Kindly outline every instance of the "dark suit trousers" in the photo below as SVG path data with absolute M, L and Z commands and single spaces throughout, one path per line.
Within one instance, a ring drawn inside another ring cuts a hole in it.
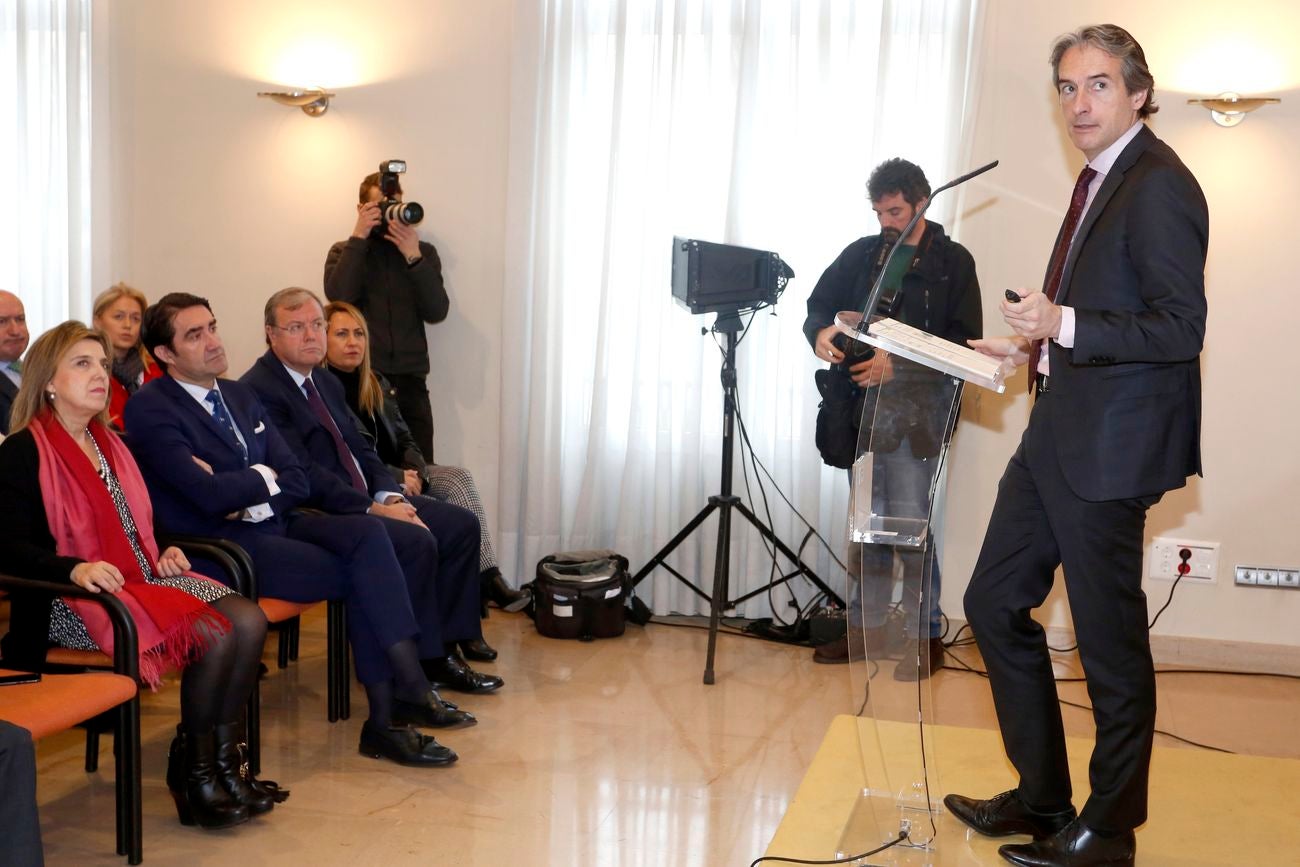
M 422 660 L 443 657 L 451 643 L 480 637 L 478 563 L 480 542 L 478 521 L 471 511 L 428 497 L 416 496 L 409 499 L 428 531 L 413 524 L 386 518 L 380 519 L 388 533 L 405 577 L 413 609 L 420 628 L 419 650 Z
M 394 551 L 380 520 L 367 515 L 293 515 L 289 516 L 285 535 L 250 525 L 233 528 L 229 537 L 243 546 L 254 560 L 261 595 L 301 602 L 342 599 L 346 606 L 349 639 L 354 655 L 358 680 L 367 685 L 382 682 L 394 677 L 385 651 L 400 640 L 415 639 L 420 631 Z
M 14 867 L 40 867 L 44 862 L 36 799 L 36 776 L 35 753 L 30 731 L 0 719 L 0 853 L 4 864 Z
M 428 464 L 433 462 L 433 447 L 434 425 L 425 374 L 385 374 L 395 391 L 398 408 L 416 443 L 422 451 Z
M 1100 502 L 1087 502 L 1074 495 L 1062 474 L 1044 402 L 1062 398 L 1049 393 L 1038 398 L 1020 445 L 1004 473 L 975 572 L 964 598 L 965 608 L 987 668 L 1006 752 L 1020 776 L 1019 793 L 1028 804 L 1044 810 L 1062 809 L 1070 802 L 1071 790 L 1060 709 L 1044 630 L 1029 615 L 1050 593 L 1057 564 L 1061 564 L 1096 726 L 1096 741 L 1089 768 L 1091 794 L 1080 815 L 1087 826 L 1105 832 L 1129 831 L 1146 821 L 1148 776 L 1156 707 L 1155 681 L 1149 643 L 1146 599 L 1141 587 L 1143 533 L 1147 511 L 1160 497 Z

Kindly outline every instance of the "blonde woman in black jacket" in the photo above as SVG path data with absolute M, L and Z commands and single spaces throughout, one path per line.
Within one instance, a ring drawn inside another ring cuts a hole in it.
M 399 410 L 394 392 L 382 376 L 371 368 L 367 321 L 358 308 L 346 302 L 333 302 L 325 307 L 328 338 L 326 365 L 344 385 L 348 405 L 360 420 L 382 460 L 387 464 L 406 495 L 425 494 L 471 510 L 479 520 L 481 532 L 480 577 L 484 616 L 488 601 L 507 611 L 517 611 L 528 605 L 529 595 L 511 587 L 501 574 L 487 525 L 482 503 L 473 477 L 465 468 L 426 462 Z M 480 661 L 495 659 L 495 652 L 480 640 L 462 644 L 462 650 L 468 658 Z

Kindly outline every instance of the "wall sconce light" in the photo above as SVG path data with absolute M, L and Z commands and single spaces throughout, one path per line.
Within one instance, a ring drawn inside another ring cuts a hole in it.
M 1241 123 L 1247 114 L 1267 104 L 1280 102 L 1279 98 L 1243 97 L 1233 92 L 1226 92 L 1212 98 L 1189 99 L 1187 104 L 1198 104 L 1209 110 L 1215 123 L 1224 127 L 1232 127 Z
M 259 92 L 257 97 L 266 97 L 282 105 L 301 108 L 303 112 L 312 117 L 318 117 L 322 115 L 328 110 L 329 102 L 337 94 L 324 91 L 319 88 L 304 90 L 296 90 L 288 92 Z

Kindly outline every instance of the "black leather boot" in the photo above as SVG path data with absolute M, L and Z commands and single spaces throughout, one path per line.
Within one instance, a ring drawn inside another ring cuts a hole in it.
M 484 613 L 489 602 L 508 612 L 516 612 L 526 607 L 531 598 L 528 592 L 515 589 L 509 586 L 499 571 L 492 569 L 480 574 L 481 600 Z
M 237 803 L 246 806 L 251 817 L 271 811 L 275 803 L 274 797 L 266 791 L 258 789 L 251 784 L 251 776 L 245 762 L 244 751 L 246 747 L 242 742 L 244 727 L 242 723 L 233 722 L 216 726 L 215 732 L 215 758 L 217 775 L 223 788 Z
M 182 725 L 178 724 L 176 728 L 176 734 L 169 747 L 166 777 L 167 786 L 174 799 L 183 797 L 185 776 L 186 776 L 185 751 L 185 731 Z
M 195 825 L 212 829 L 228 827 L 248 821 L 249 809 L 236 802 L 223 787 L 217 773 L 214 732 L 210 729 L 205 732 L 195 732 L 180 728 L 178 736 L 180 762 L 169 762 L 168 781 L 181 823 L 188 826 Z M 173 781 L 179 784 L 177 788 L 171 788 Z

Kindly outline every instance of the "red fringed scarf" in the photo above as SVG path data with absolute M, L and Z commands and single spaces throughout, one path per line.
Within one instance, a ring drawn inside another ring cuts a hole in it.
M 39 481 L 48 523 L 59 554 L 90 562 L 106 561 L 117 567 L 126 580 L 118 596 L 131 612 L 138 631 L 141 679 L 155 690 L 167 669 L 179 669 L 202 656 L 213 639 L 227 632 L 231 625 L 215 608 L 183 591 L 147 583 L 107 488 L 90 460 L 57 420 L 47 410 L 29 424 L 40 455 Z M 92 421 L 88 429 L 122 488 L 138 531 L 140 545 L 149 563 L 157 564 L 159 553 L 152 531 L 152 507 L 139 469 L 120 439 L 98 421 Z M 65 599 L 66 604 L 83 620 L 92 639 L 105 653 L 112 653 L 113 631 L 103 607 L 85 600 Z M 187 573 L 199 580 L 211 580 Z

